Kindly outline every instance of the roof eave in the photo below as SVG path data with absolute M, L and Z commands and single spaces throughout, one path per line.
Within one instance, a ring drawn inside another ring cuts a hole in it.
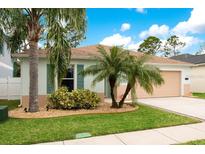
M 11 58 L 28 58 L 30 56 L 26 55 L 11 55 Z M 41 58 L 46 58 L 48 56 L 43 55 L 41 55 L 37 57 Z
M 201 66 L 205 65 L 205 63 L 200 63 L 198 64 L 194 64 L 194 66 Z
M 79 60 L 96 60 L 96 58 L 89 56 L 84 57 L 76 56 L 71 56 L 71 59 L 77 60 L 81 59 Z M 10 57 L 15 58 L 27 58 L 30 56 L 26 55 L 13 55 Z M 47 58 L 47 56 L 43 55 L 39 55 L 39 58 Z
M 193 64 L 188 64 L 190 63 L 186 64 L 182 64 L 184 63 L 178 64 L 164 63 L 150 63 L 148 62 L 147 64 L 155 65 L 159 65 L 163 66 L 167 65 L 176 66 L 183 66 L 190 67 L 195 65 Z
M 148 62 L 147 64 L 155 65 L 159 65 L 163 66 L 167 65 L 176 66 L 188 66 L 186 67 L 197 66 L 194 64 L 188 64 L 190 63 L 184 64 L 177 64 L 163 63 L 156 63 Z M 96 60 L 96 58 L 90 56 L 82 57 L 78 56 L 74 56 L 70 58 L 73 60 Z M 26 55 L 12 55 L 12 58 L 28 58 L 29 56 L 25 54 Z M 39 58 L 47 58 L 47 56 L 43 55 L 39 55 Z

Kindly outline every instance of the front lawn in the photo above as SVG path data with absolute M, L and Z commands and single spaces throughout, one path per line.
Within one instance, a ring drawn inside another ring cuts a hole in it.
M 185 145 L 205 145 L 205 139 L 201 139 L 203 140 L 198 140 L 190 141 L 182 144 Z
M 0 107 L 1 105 L 4 106 L 4 105 L 8 106 L 8 109 L 11 110 L 17 108 L 20 103 L 20 101 L 18 100 L 0 100 Z
M 193 96 L 203 99 L 205 99 L 205 93 L 192 93 Z
M 139 109 L 135 111 L 131 112 L 124 113 L 104 114 L 84 115 L 80 115 L 61 117 L 55 118 L 33 119 L 19 119 L 11 118 L 7 121 L 0 124 L 0 144 L 27 144 L 56 141 L 72 139 L 74 138 L 76 133 L 86 132 L 90 132 L 93 136 L 125 132 L 140 130 L 155 128 L 177 125 L 193 123 L 200 122 L 194 119 L 183 116 L 170 113 L 156 109 L 146 106 L 140 105 Z

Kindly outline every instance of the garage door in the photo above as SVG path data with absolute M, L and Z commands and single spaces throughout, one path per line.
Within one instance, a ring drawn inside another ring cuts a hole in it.
M 163 85 L 156 87 L 154 87 L 154 91 L 152 95 L 148 95 L 142 88 L 138 87 L 137 90 L 137 94 L 138 98 L 142 98 L 155 97 L 169 97 L 180 96 L 181 90 L 181 72 L 179 71 L 162 71 L 161 73 L 164 79 L 165 83 Z

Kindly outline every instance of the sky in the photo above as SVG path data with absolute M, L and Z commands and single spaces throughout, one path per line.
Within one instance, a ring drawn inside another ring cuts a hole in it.
M 117 9 L 116 8 L 112 9 L 107 8 L 105 9 L 87 9 L 87 24 L 86 39 L 81 42 L 80 46 L 92 45 L 96 44 L 113 45 L 123 45 L 126 49 L 136 50 L 141 42 L 149 36 L 155 36 L 159 38 L 164 42 L 169 37 L 172 35 L 178 35 L 181 41 L 186 43 L 186 46 L 180 51 L 183 53 L 194 53 L 198 51 L 200 47 L 205 41 L 205 20 L 204 9 L 200 9 L 194 8 L 195 9 L 179 8 L 170 8 L 166 9 L 164 8 L 160 9 L 156 8 L 150 9 L 149 8 Z

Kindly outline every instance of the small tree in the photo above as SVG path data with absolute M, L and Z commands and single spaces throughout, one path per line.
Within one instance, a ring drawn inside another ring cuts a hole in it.
M 97 58 L 97 64 L 93 65 L 90 66 L 85 69 L 83 73 L 85 75 L 96 75 L 95 79 L 93 81 L 94 86 L 96 83 L 108 78 L 111 90 L 112 106 L 112 107 L 117 108 L 123 107 L 124 101 L 126 97 L 130 91 L 134 92 L 137 83 L 149 93 L 153 93 L 153 85 L 159 85 L 163 83 L 163 80 L 160 74 L 160 73 L 159 69 L 154 66 L 148 65 L 144 63 L 147 61 L 147 56 L 144 56 L 140 58 L 132 55 L 128 52 L 120 47 L 113 47 L 107 51 L 101 46 L 98 49 L 100 56 L 95 58 Z M 123 81 L 121 80 L 125 80 L 128 81 L 126 90 L 120 102 L 117 102 L 114 95 L 114 89 L 118 82 Z
M 153 92 L 153 86 L 157 86 L 163 84 L 164 82 L 164 81 L 160 73 L 160 70 L 156 67 L 152 65 L 146 64 L 144 64 L 148 61 L 149 57 L 145 55 L 146 56 L 138 57 L 130 56 L 130 63 L 129 70 L 126 75 L 127 81 L 127 86 L 124 94 L 122 98 L 119 103 L 119 107 L 122 107 L 125 99 L 131 90 L 131 92 L 132 100 L 136 99 L 136 87 L 139 86 L 144 89 L 147 93 L 152 94 Z
M 148 38 L 143 41 L 144 42 L 140 44 L 138 51 L 145 53 L 145 54 L 156 55 L 156 54 L 159 50 L 161 46 L 162 43 L 159 38 L 158 38 L 154 36 L 149 36 Z
M 112 106 L 113 108 L 117 108 L 120 106 L 119 105 L 116 100 L 114 92 L 116 86 L 118 81 L 123 78 L 123 77 L 129 69 L 129 61 L 128 57 L 129 53 L 121 47 L 114 46 L 107 51 L 106 50 L 104 47 L 100 46 L 98 47 L 98 51 L 100 54 L 101 55 L 96 57 L 97 61 L 97 64 L 87 67 L 83 72 L 84 75 L 94 75 L 96 76 L 94 80 L 93 81 L 93 85 L 97 84 L 96 83 L 108 78 L 108 79 L 110 86 L 111 92 Z
M 167 40 L 164 46 L 164 56 L 167 57 L 176 56 L 180 54 L 180 51 L 178 51 L 186 45 L 186 43 L 181 41 L 180 41 L 179 37 L 175 35 L 174 35 L 169 38 Z
M 201 44 L 200 47 L 199 51 L 198 51 L 194 54 L 197 55 L 205 54 L 205 42 Z

